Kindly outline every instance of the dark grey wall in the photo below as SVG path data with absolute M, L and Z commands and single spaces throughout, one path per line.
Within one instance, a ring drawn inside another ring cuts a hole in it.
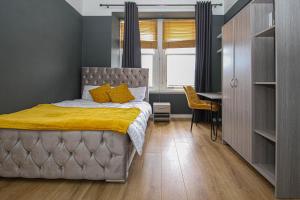
M 82 54 L 82 66 L 88 67 L 95 66 L 102 67 L 100 66 L 107 67 L 111 67 L 111 60 L 112 38 L 112 16 L 87 16 L 83 18 L 83 31 Z
M 78 98 L 80 91 L 80 74 L 82 33 L 82 17 L 69 4 L 62 0 L 0 0 L 0 7 L 0 91 L 0 113 L 7 113 L 30 107 L 37 104 L 42 103 L 56 102 L 61 100 Z
M 87 16 L 83 17 L 83 33 L 82 66 L 89 67 L 87 66 L 110 67 L 120 67 L 120 54 L 119 47 L 120 39 L 119 18 L 114 15 L 111 16 Z
M 225 23 L 227 22 L 234 16 L 243 8 L 249 3 L 252 1 L 250 0 L 238 0 L 229 10 L 225 15 L 224 20 L 225 18 Z

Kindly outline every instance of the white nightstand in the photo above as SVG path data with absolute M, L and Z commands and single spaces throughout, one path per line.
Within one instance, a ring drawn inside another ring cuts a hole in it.
M 161 121 L 170 121 L 171 108 L 171 104 L 168 102 L 154 102 L 153 105 L 154 121 L 154 122 Z

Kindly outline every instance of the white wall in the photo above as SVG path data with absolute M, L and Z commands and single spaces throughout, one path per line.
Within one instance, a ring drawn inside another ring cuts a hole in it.
M 98 6 L 102 3 L 105 4 L 107 3 L 112 4 L 124 4 L 125 1 L 123 0 L 82 0 L 83 2 L 82 12 L 81 12 L 83 16 L 102 16 L 111 15 L 112 12 L 122 12 L 124 11 L 124 7 L 118 7 L 110 8 L 102 7 Z M 175 12 L 194 11 L 194 7 L 140 7 L 139 10 L 141 12 Z M 196 0 L 171 0 L 173 1 L 167 0 L 133 0 L 138 4 L 196 4 Z M 213 14 L 216 15 L 223 15 L 224 13 L 224 8 L 223 6 L 219 6 L 215 8 L 213 8 Z M 224 0 L 209 0 L 213 3 L 224 3 Z M 75 1 L 77 0 L 72 0 Z
M 67 2 L 73 7 L 81 14 L 82 14 L 83 2 L 83 0 L 66 0 L 66 2 Z
M 224 13 L 226 14 L 229 10 L 238 0 L 224 0 Z

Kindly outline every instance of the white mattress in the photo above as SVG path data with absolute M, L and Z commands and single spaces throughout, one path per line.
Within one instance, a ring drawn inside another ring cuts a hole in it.
M 145 134 L 147 126 L 147 122 L 152 112 L 151 105 L 147 102 L 130 102 L 122 104 L 114 103 L 97 103 L 92 101 L 80 99 L 76 99 L 78 100 L 65 101 L 53 104 L 55 105 L 63 107 L 73 107 L 94 108 L 108 107 L 119 108 L 131 108 L 135 107 L 140 108 L 141 112 L 134 122 L 130 125 L 127 132 L 132 141 L 132 142 L 138 153 L 140 155 L 142 154 L 143 144 L 144 144 Z

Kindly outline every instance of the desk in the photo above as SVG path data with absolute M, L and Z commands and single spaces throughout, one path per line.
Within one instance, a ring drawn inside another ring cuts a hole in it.
M 214 124 L 213 116 L 213 112 L 211 111 L 211 139 L 212 141 L 216 141 L 217 139 L 217 131 L 219 123 L 220 109 L 217 113 L 216 120 L 216 124 Z M 220 103 L 220 102 L 222 99 L 222 93 L 197 93 L 197 95 L 204 97 L 210 100 L 211 104 L 211 109 L 212 111 L 212 103 L 215 102 Z
M 198 95 L 209 99 L 212 100 L 222 100 L 222 93 L 197 93 Z

